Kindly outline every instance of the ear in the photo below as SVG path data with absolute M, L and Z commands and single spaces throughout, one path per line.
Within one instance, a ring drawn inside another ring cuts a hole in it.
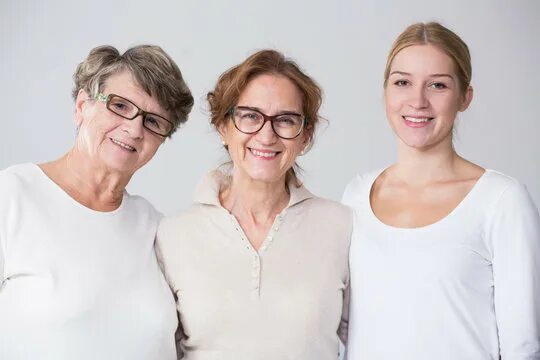
M 305 134 L 303 141 L 306 146 L 309 146 L 312 141 L 312 140 L 308 134 Z
M 220 136 L 222 142 L 224 146 L 227 146 L 227 140 L 226 142 L 228 131 L 229 131 L 228 126 L 228 121 L 224 121 L 218 126 L 217 130 Z
M 461 112 L 465 111 L 469 106 L 473 99 L 473 90 L 472 86 L 468 86 L 468 87 L 464 96 L 464 98 L 461 106 L 459 110 Z
M 303 134 L 302 145 L 302 151 L 301 149 L 300 155 L 304 155 L 311 150 L 313 144 L 309 137 L 305 134 Z
M 80 126 L 82 122 L 84 117 L 83 115 L 84 109 L 86 105 L 86 101 L 89 97 L 87 93 L 82 89 L 80 89 L 77 96 L 75 100 L 75 115 L 74 119 L 77 126 L 78 127 Z

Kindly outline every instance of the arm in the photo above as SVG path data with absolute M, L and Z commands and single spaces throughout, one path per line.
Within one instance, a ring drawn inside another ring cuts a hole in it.
M 9 211 L 9 206 L 10 200 L 8 196 L 9 193 L 13 193 L 13 190 L 9 183 L 6 179 L 5 171 L 0 171 L 0 215 L 1 213 L 0 222 L 0 292 L 4 284 L 5 278 L 5 259 L 6 253 L 5 249 L 7 241 L 6 236 L 7 229 L 5 228 L 8 223 Z
M 4 259 L 4 255 L 3 244 L 1 236 L 0 237 L 0 290 L 1 290 L 4 280 L 4 263 L 5 263 Z
M 169 278 L 163 252 L 159 242 L 160 236 L 159 234 L 160 232 L 158 228 L 154 248 L 159 266 L 170 288 L 175 300 L 175 303 L 178 304 L 178 300 L 177 295 L 174 290 L 171 282 Z M 175 339 L 177 356 L 177 360 L 183 359 L 184 355 L 181 346 L 181 341 L 185 336 L 178 311 L 177 312 L 178 322 L 178 326 L 175 335 Z M 163 218 L 161 216 L 161 221 Z
M 340 324 L 338 330 L 338 335 L 343 345 L 347 344 L 348 329 L 349 309 L 350 288 L 350 284 L 349 282 L 343 292 L 343 300 L 342 315 Z
M 346 346 L 348 338 L 349 313 L 350 299 L 350 268 L 347 264 L 347 276 L 345 284 L 345 288 L 343 289 L 342 310 L 342 314 L 341 319 L 338 330 L 338 335 L 343 345 Z M 354 212 L 352 208 L 348 208 L 348 216 L 349 220 L 348 227 L 349 227 L 348 238 L 347 254 L 346 259 L 348 265 L 350 246 L 351 241 L 354 230 Z
M 492 259 L 494 287 L 494 303 L 498 330 L 500 349 L 502 360 L 529 360 L 540 359 L 540 219 L 538 211 L 529 195 L 523 186 L 513 183 L 501 195 L 489 224 L 488 237 L 492 251 Z

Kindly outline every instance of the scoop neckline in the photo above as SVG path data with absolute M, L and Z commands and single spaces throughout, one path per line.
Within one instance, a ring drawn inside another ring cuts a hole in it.
M 37 174 L 44 179 L 45 182 L 58 193 L 77 207 L 92 214 L 95 214 L 101 216 L 112 216 L 117 214 L 121 212 L 125 205 L 127 199 L 128 193 L 124 188 L 121 204 L 117 208 L 111 211 L 100 211 L 92 209 L 82 204 L 75 199 L 70 195 L 62 188 L 47 175 L 41 167 L 37 164 L 31 163 L 31 167 L 34 168 Z
M 407 232 L 422 231 L 430 229 L 441 225 L 448 221 L 448 219 L 454 216 L 463 207 L 470 201 L 469 199 L 477 192 L 480 184 L 485 181 L 485 177 L 493 170 L 485 168 L 483 173 L 476 181 L 472 187 L 463 198 L 451 211 L 441 218 L 432 223 L 417 227 L 399 227 L 390 225 L 382 221 L 374 212 L 371 202 L 371 192 L 375 182 L 383 172 L 389 168 L 383 168 L 376 172 L 368 188 L 367 195 L 367 201 L 366 203 L 371 217 L 382 227 L 395 231 Z

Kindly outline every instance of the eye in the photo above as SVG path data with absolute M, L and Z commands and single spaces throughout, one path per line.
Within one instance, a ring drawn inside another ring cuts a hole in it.
M 147 115 L 145 118 L 145 123 L 149 126 L 156 129 L 160 129 L 161 128 L 161 124 L 159 120 L 156 118 L 150 115 Z
M 244 110 L 238 112 L 238 114 L 242 120 L 257 121 L 259 121 L 261 117 L 261 115 L 254 111 Z
M 121 98 L 117 97 L 113 97 L 110 101 L 108 105 L 109 109 L 117 114 L 124 116 L 128 116 L 132 115 L 133 112 L 136 112 L 136 109 L 132 104 L 125 100 Z
M 447 87 L 444 83 L 440 82 L 436 82 L 431 84 L 430 83 L 430 87 L 433 87 L 431 88 L 439 90 L 446 89 Z
M 394 82 L 394 85 L 401 87 L 408 85 L 409 85 L 409 81 L 405 80 L 398 80 Z
M 118 110 L 122 110 L 126 108 L 126 105 L 122 103 L 113 103 L 111 106 Z
M 274 121 L 280 126 L 287 126 L 289 127 L 298 125 L 301 121 L 301 118 L 297 116 L 291 115 L 284 115 L 277 117 Z

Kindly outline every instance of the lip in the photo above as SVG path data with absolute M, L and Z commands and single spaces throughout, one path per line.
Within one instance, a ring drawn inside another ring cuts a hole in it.
M 427 126 L 431 123 L 434 118 L 435 117 L 421 115 L 423 116 L 413 115 L 403 115 L 402 118 L 406 126 L 413 128 L 422 128 Z
M 137 152 L 137 150 L 134 146 L 127 143 L 123 141 L 117 139 L 111 138 L 109 138 L 113 144 L 117 145 L 119 147 L 128 151 L 135 152 Z
M 267 160 L 272 160 L 277 158 L 277 156 L 282 152 L 280 151 L 271 150 L 265 149 L 260 149 L 252 148 L 248 147 L 248 149 L 251 155 L 252 155 L 258 159 Z

